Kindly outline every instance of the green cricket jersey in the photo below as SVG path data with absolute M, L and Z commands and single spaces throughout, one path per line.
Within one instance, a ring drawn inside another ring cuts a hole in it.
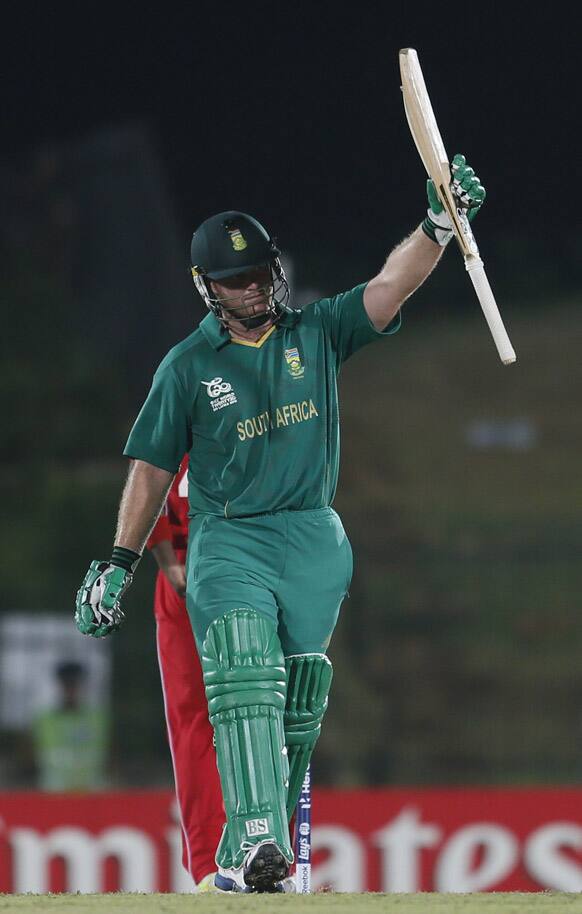
M 329 506 L 334 498 L 339 470 L 339 420 L 337 378 L 342 362 L 364 345 L 396 331 L 401 323 L 399 314 L 383 332 L 375 331 L 363 306 L 364 283 L 350 291 L 314 302 L 301 310 L 286 310 L 280 320 L 256 343 L 234 342 L 211 312 L 191 335 L 173 348 L 159 365 L 149 394 L 131 432 L 124 453 L 175 473 L 185 452 L 189 452 L 189 499 L 191 516 L 201 513 L 233 518 L 283 510 L 306 510 Z

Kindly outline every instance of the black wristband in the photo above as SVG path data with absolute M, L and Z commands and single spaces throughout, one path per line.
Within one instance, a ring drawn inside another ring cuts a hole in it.
M 438 243 L 436 236 L 435 230 L 436 226 L 427 215 L 421 225 L 423 231 L 430 239 L 436 243 Z
M 112 564 L 122 568 L 130 573 L 134 572 L 141 558 L 141 555 L 127 548 L 114 545 L 110 562 Z

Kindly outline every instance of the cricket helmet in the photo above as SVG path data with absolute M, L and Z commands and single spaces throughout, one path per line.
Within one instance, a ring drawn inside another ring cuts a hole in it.
M 256 327 L 270 319 L 277 320 L 285 310 L 289 297 L 289 286 L 280 259 L 280 252 L 270 234 L 253 216 L 237 211 L 231 210 L 209 217 L 194 232 L 191 244 L 191 271 L 196 288 L 207 306 L 225 327 L 234 319 L 250 327 Z M 227 307 L 228 299 L 219 299 L 211 289 L 210 280 L 218 281 L 244 273 L 254 268 L 268 266 L 271 276 L 269 302 L 265 313 L 248 318 L 236 317 L 236 312 L 246 309 L 244 303 L 234 306 Z

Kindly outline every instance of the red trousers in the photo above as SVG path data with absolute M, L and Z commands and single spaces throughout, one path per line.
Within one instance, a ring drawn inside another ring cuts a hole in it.
M 154 605 L 157 634 L 157 645 L 169 744 L 172 757 L 176 793 L 180 816 L 183 845 L 183 865 L 197 883 L 216 868 L 214 857 L 225 819 L 220 782 L 213 743 L 213 730 L 208 718 L 208 710 L 202 677 L 201 667 L 184 600 L 179 597 L 163 573 L 159 571 L 156 582 Z

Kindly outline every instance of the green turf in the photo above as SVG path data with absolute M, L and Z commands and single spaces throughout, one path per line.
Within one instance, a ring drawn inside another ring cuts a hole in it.
M 49 912 L 47 914 L 109 912 L 124 914 L 211 914 L 222 912 L 244 914 L 260 911 L 284 910 L 291 912 L 340 912 L 344 914 L 366 914 L 370 912 L 404 914 L 438 913 L 465 914 L 519 914 L 532 911 L 537 914 L 582 914 L 582 896 L 577 893 L 496 893 L 468 895 L 419 893 L 411 895 L 365 894 L 317 894 L 309 896 L 255 896 L 251 897 L 206 895 L 197 896 L 164 894 L 144 895 L 135 894 L 101 895 L 0 895 L 0 913 L 7 914 L 26 912 Z

